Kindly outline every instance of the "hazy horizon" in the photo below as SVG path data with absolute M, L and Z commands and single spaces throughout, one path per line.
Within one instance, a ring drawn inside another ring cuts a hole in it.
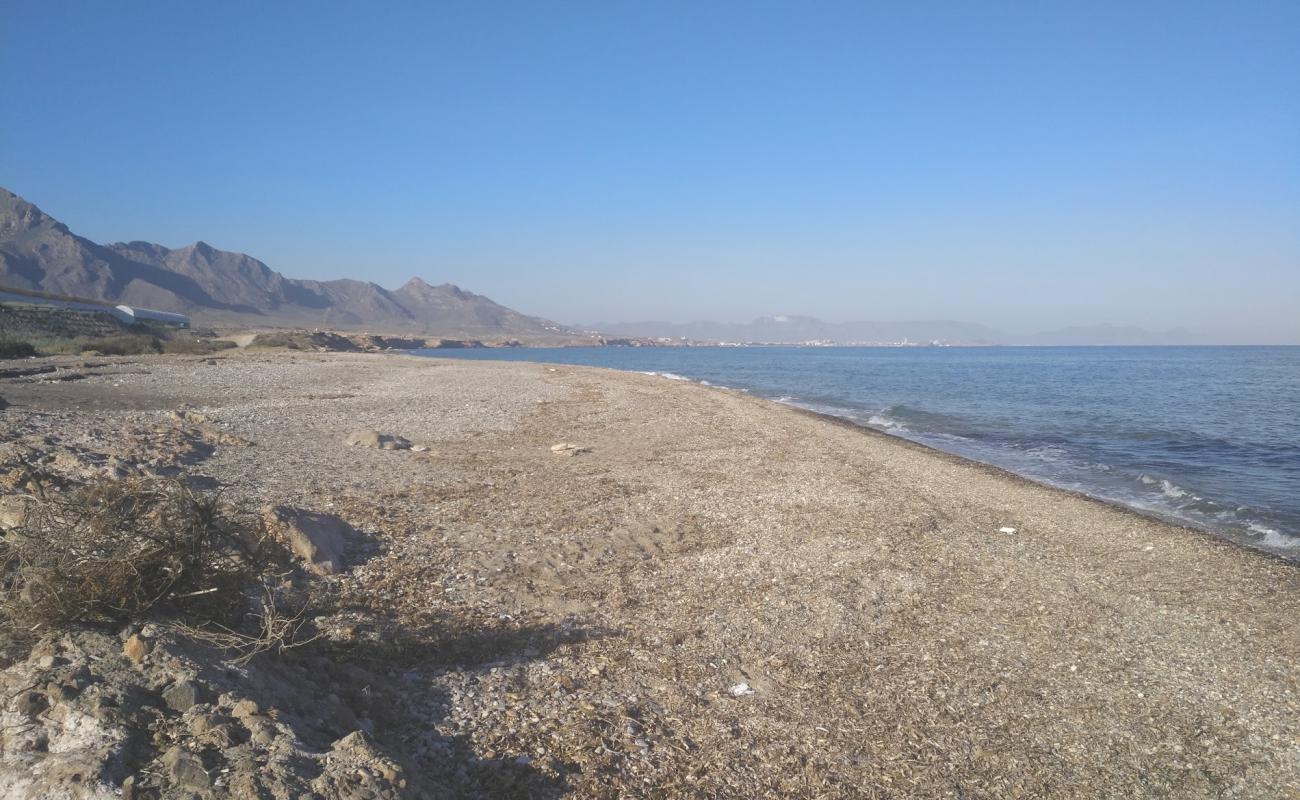
M 535 7 L 485 3 L 472 6 L 276 9 L 253 4 L 204 8 L 166 4 L 6 6 L 0 65 L 10 77 L 0 141 L 0 182 L 95 241 L 150 240 L 176 247 L 196 240 L 250 254 L 291 278 L 363 278 L 393 288 L 413 276 L 462 286 L 525 313 L 571 323 L 711 320 L 736 323 L 776 314 L 806 315 L 830 322 L 928 320 L 970 321 L 1018 335 L 1093 324 L 1188 330 L 1198 341 L 1300 344 L 1300 98 L 1293 89 L 1300 66 L 1300 5 L 1259 2 L 1247 4 L 1100 4 L 1068 9 L 1015 4 L 890 7 L 760 4 Z

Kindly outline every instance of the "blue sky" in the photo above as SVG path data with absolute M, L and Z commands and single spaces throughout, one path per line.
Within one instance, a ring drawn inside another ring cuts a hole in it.
M 0 1 L 0 182 L 96 241 L 147 239 L 176 247 L 197 240 L 250 253 L 291 277 L 363 277 L 393 288 L 413 275 L 456 283 L 522 310 L 566 321 L 744 319 L 767 313 L 802 313 L 833 320 L 951 318 L 1023 331 L 1098 322 L 1196 328 L 1224 341 L 1300 341 L 1300 3 L 1291 2 L 733 3 L 78 3 Z

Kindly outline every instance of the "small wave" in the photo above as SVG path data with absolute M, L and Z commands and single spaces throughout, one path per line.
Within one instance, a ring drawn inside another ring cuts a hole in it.
M 1064 448 L 1057 445 L 1038 445 L 1026 448 L 1023 452 L 1027 456 L 1034 459 L 1046 462 L 1060 462 L 1066 460 L 1069 456 L 1069 452 Z
M 889 429 L 898 429 L 902 427 L 899 423 L 883 414 L 874 414 L 869 417 L 867 421 L 868 425 Z
M 679 381 L 689 381 L 692 379 L 670 372 L 645 371 L 640 374 L 652 376 L 662 377 L 667 379 Z
M 1250 531 L 1261 536 L 1260 544 L 1269 548 L 1276 548 L 1291 549 L 1300 548 L 1300 537 L 1287 536 L 1272 528 L 1253 522 L 1247 526 Z
M 1188 491 L 1168 480 L 1160 480 L 1159 484 L 1161 488 L 1161 493 L 1170 498 L 1175 499 L 1182 498 L 1188 496 Z

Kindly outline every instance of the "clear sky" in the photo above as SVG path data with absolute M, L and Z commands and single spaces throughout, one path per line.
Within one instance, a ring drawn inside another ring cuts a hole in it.
M 413 275 L 463 286 L 524 311 L 565 321 L 743 319 L 767 313 L 801 313 L 832 320 L 944 318 L 977 321 L 1014 331 L 1103 322 L 1197 329 L 1225 341 L 1300 341 L 1300 2 L 1280 2 L 660 2 L 378 3 L 0 2 L 0 182 L 96 241 L 146 239 L 176 247 L 197 240 L 252 254 L 291 277 L 358 277 L 394 287 Z

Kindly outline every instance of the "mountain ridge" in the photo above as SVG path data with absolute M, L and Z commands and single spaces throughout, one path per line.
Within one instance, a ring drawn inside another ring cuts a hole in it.
M 449 283 L 433 285 L 416 276 L 394 291 L 372 282 L 344 279 L 326 281 L 288 278 L 257 259 L 244 253 L 221 250 L 201 240 L 176 249 L 145 241 L 99 244 L 72 232 L 67 226 L 13 192 L 0 188 L 0 286 L 187 313 L 204 324 L 305 325 L 344 328 L 375 328 L 393 332 L 506 337 L 578 337 L 583 333 L 548 320 L 523 314 Z

